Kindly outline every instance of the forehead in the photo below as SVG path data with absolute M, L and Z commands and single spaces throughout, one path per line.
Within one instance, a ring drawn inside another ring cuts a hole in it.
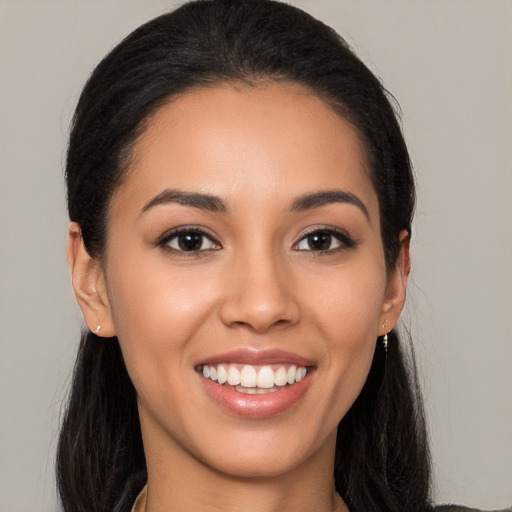
M 155 112 L 134 147 L 126 179 L 120 189 L 121 195 L 131 195 L 134 201 L 160 193 L 165 187 L 212 193 L 233 200 L 234 196 L 240 199 L 283 195 L 296 196 L 312 190 L 348 188 L 366 202 L 375 202 L 376 198 L 369 176 L 363 146 L 354 127 L 321 98 L 302 86 L 288 83 L 272 83 L 256 86 L 226 84 L 210 88 L 194 89 L 174 98 Z

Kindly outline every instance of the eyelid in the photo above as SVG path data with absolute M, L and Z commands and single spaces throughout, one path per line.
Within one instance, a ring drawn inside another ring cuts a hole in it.
M 159 247 L 169 252 L 187 256 L 222 249 L 222 246 L 217 237 L 206 228 L 196 225 L 184 225 L 177 226 L 165 232 L 156 241 L 155 246 Z M 327 253 L 333 253 L 341 250 L 354 248 L 358 242 L 353 239 L 347 231 L 338 227 L 326 225 L 322 226 L 317 225 L 306 228 L 298 237 L 291 248 L 297 251 L 314 252 L 318 254 Z M 215 246 L 214 248 L 202 249 L 195 251 L 184 251 L 170 247 L 168 244 L 170 240 L 182 234 L 190 232 L 197 233 L 209 239 Z M 336 238 L 343 246 L 323 251 L 314 251 L 311 249 L 297 249 L 298 244 L 314 233 L 326 233 Z
M 222 247 L 216 236 L 207 229 L 201 226 L 193 225 L 181 225 L 173 228 L 167 231 L 158 238 L 155 244 L 155 246 L 159 247 L 169 252 L 187 256 L 188 255 L 196 255 L 199 253 L 221 249 Z M 190 233 L 190 232 L 197 233 L 208 239 L 215 244 L 216 248 L 203 249 L 196 251 L 182 251 L 168 246 L 169 241 L 181 234 Z
M 333 226 L 320 226 L 311 226 L 301 233 L 294 244 L 292 248 L 298 251 L 313 252 L 318 254 L 327 253 L 333 253 L 345 249 L 353 249 L 358 243 L 346 230 Z M 326 233 L 333 236 L 342 243 L 342 247 L 337 248 L 324 251 L 316 251 L 304 249 L 296 249 L 299 243 L 314 233 Z

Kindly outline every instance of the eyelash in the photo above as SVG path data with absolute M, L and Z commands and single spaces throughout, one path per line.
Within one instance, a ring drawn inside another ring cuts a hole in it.
M 173 229 L 165 234 L 157 241 L 156 245 L 169 253 L 186 257 L 204 255 L 208 252 L 218 250 L 222 248 L 221 244 L 208 232 L 201 228 L 190 226 L 186 226 Z M 330 254 L 353 248 L 358 244 L 343 230 L 331 227 L 327 228 L 318 228 L 312 229 L 301 236 L 301 237 L 292 247 L 295 251 L 302 252 L 309 252 L 317 255 Z M 201 236 L 203 240 L 201 246 L 204 242 L 204 239 L 207 239 L 215 246 L 211 248 L 194 250 L 188 251 L 170 247 L 169 243 L 180 236 L 190 234 Z M 327 235 L 337 240 L 342 245 L 333 249 L 320 250 L 306 249 L 299 249 L 298 245 L 313 235 Z
M 212 251 L 218 250 L 222 248 L 221 244 L 208 232 L 201 228 L 190 226 L 185 226 L 183 227 L 175 228 L 165 234 L 157 241 L 156 245 L 166 251 L 166 252 L 185 257 L 194 256 Z M 181 250 L 176 248 L 170 247 L 169 243 L 174 239 L 187 234 L 197 235 L 203 238 L 202 243 L 204 243 L 204 239 L 208 239 L 215 247 L 206 249 L 190 250 L 191 251 Z
M 298 242 L 294 244 L 293 248 L 297 251 L 308 252 L 312 253 L 315 255 L 323 255 L 336 253 L 345 250 L 353 249 L 357 244 L 348 233 L 340 229 L 332 227 L 328 227 L 324 228 L 314 228 L 302 235 Z M 306 240 L 313 235 L 327 235 L 334 238 L 340 243 L 340 246 L 333 249 L 319 250 L 316 251 L 312 249 L 295 249 L 300 243 Z

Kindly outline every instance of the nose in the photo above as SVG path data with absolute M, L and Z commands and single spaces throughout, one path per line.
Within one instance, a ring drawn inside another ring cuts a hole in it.
M 245 326 L 258 333 L 264 333 L 274 328 L 296 325 L 300 319 L 300 311 L 297 299 L 297 290 L 294 286 L 290 274 L 270 255 L 262 258 L 260 251 L 260 257 L 254 256 L 247 258 L 241 257 L 231 268 L 229 277 L 220 312 L 223 323 L 230 327 L 238 327 Z

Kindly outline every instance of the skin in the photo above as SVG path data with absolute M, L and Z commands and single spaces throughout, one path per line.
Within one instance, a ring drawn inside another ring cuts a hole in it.
M 226 85 L 187 92 L 159 109 L 135 146 L 126 179 L 115 193 L 110 204 L 106 251 L 100 263 L 85 252 L 78 225 L 70 226 L 68 253 L 75 291 L 87 324 L 94 333 L 101 323 L 100 336 L 118 336 L 126 364 L 136 389 L 148 470 L 147 512 L 189 510 L 192 502 L 202 511 L 253 511 L 339 511 L 345 507 L 333 488 L 333 461 L 337 425 L 358 395 L 368 375 L 377 337 L 393 329 L 403 306 L 409 264 L 407 235 L 403 234 L 400 256 L 394 269 L 386 272 L 377 198 L 369 177 L 363 148 L 353 127 L 310 91 L 293 84 L 263 84 L 256 87 Z M 241 348 L 285 350 L 314 361 L 315 369 L 310 386 L 298 402 L 279 415 L 257 419 L 239 417 L 219 406 L 209 398 L 195 369 L 196 361 Z M 199 252 L 187 253 L 158 244 L 164 234 L 179 226 L 201 227 L 211 235 Z M 158 195 L 169 189 L 217 196 L 227 211 L 214 211 L 165 201 L 143 210 Z M 363 204 L 336 202 L 292 212 L 289 207 L 303 195 L 326 190 L 347 191 Z M 314 250 L 306 237 L 309 230 L 341 229 L 352 241 L 333 239 L 327 251 Z

